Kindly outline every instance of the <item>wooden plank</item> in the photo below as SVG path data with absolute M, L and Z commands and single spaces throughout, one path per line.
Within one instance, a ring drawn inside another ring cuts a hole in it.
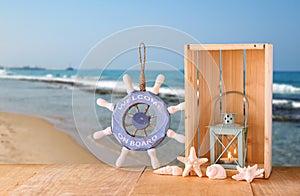
M 198 103 L 199 95 L 197 91 L 197 84 L 198 80 L 197 71 L 196 59 L 197 53 L 196 51 L 190 51 L 191 53 L 192 64 L 191 65 L 192 69 L 191 70 L 191 82 L 193 90 L 193 93 L 194 95 L 192 99 L 192 106 L 193 110 L 192 111 L 192 129 L 193 133 L 192 134 L 194 135 L 192 141 L 192 146 L 194 146 L 196 151 L 197 156 L 198 154 L 198 148 L 199 144 L 198 140 L 199 134 L 199 128 L 198 115 L 199 117 Z M 190 149 L 189 147 L 188 152 L 189 153 Z
M 192 139 L 193 135 L 191 132 L 191 124 L 192 126 L 190 111 L 193 110 L 192 105 L 188 98 L 190 96 L 194 96 L 193 92 L 192 91 L 192 86 L 190 80 L 190 75 L 191 70 L 190 69 L 191 65 L 190 60 L 191 56 L 190 54 L 189 45 L 185 45 L 184 50 L 184 67 L 185 87 L 185 150 L 185 155 L 188 156 L 188 150 L 191 146 L 190 142 Z
M 179 176 L 166 176 L 154 174 L 151 170 L 146 170 L 141 177 L 136 186 L 134 190 L 132 195 L 192 195 L 232 195 L 233 193 L 236 195 L 253 195 L 251 188 L 250 183 L 245 183 L 236 181 L 229 178 L 225 180 L 210 180 L 206 177 L 199 178 L 198 176 L 189 176 L 185 177 Z
M 264 150 L 265 177 L 268 178 L 271 172 L 272 168 L 272 106 L 273 86 L 273 45 L 269 44 L 266 44 L 265 49 L 265 138 L 264 136 L 265 141 Z
M 243 72 L 244 68 L 243 61 L 243 50 L 226 50 L 222 52 L 222 88 L 223 92 L 233 91 L 237 91 L 243 93 L 244 87 L 244 81 Z M 244 119 L 244 114 L 243 116 L 244 111 L 243 96 L 234 94 L 230 94 L 222 97 L 222 113 L 235 113 L 236 117 L 235 119 L 237 123 L 242 124 Z
M 265 57 L 264 50 L 246 50 L 246 95 L 249 101 L 248 134 L 248 162 L 257 163 L 264 163 L 264 150 L 260 149 L 264 149 L 265 113 L 265 66 L 264 68 L 265 61 Z
M 7 195 L 12 191 L 17 188 L 22 184 L 25 183 L 32 177 L 37 173 L 42 170 L 47 166 L 43 165 L 0 165 L 0 195 Z
M 210 153 L 209 155 L 210 147 L 210 143 L 209 134 L 207 126 L 211 125 L 214 102 L 220 93 L 220 51 L 198 51 L 198 66 L 199 84 L 198 82 L 199 88 L 199 102 L 200 120 L 199 118 L 200 124 L 200 156 L 210 158 Z M 217 115 L 219 114 L 219 110 L 217 110 Z
M 251 184 L 251 185 L 254 195 L 300 195 L 300 167 L 274 167 L 271 175 L 269 179 L 259 180 L 261 179 L 257 180 L 255 179 Z
M 233 194 L 238 195 L 300 195 L 300 167 L 274 167 L 269 179 L 255 179 L 251 184 L 244 181 L 239 182 L 228 177 L 224 180 L 210 180 L 204 175 L 205 171 L 202 168 L 203 177 L 191 176 L 186 177 L 178 176 L 170 176 L 153 174 L 152 169 L 139 169 L 128 171 L 107 166 L 100 164 L 74 164 L 70 165 L 0 165 L 0 195 L 188 195 L 231 195 Z
M 250 44 L 190 44 L 189 46 L 191 51 L 192 50 L 228 50 L 241 50 L 248 49 L 246 50 L 257 49 L 264 49 L 264 44 L 260 43 L 252 43 Z
M 72 165 L 36 165 L 4 166 L 0 166 L 0 170 L 2 173 L 4 169 L 10 170 L 10 172 L 0 176 L 1 187 L 0 190 L 0 195 L 66 195 L 64 194 L 73 195 L 129 195 L 132 191 L 144 169 L 142 168 L 135 171 L 128 171 L 107 166 L 100 164 L 76 164 Z M 7 184 L 9 188 L 4 188 Z M 6 181 L 4 185 L 1 184 Z
M 186 151 L 185 153 L 188 157 L 190 146 L 194 146 L 197 153 L 198 151 L 198 123 L 196 119 L 198 115 L 197 104 L 197 74 L 196 61 L 195 63 L 196 57 L 196 51 L 190 51 L 189 49 L 189 45 L 185 45 L 185 56 L 184 60 L 185 70 L 185 141 L 185 147 Z

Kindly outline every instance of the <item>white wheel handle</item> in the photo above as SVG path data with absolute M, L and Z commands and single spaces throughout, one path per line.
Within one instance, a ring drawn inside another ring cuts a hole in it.
M 134 90 L 130 76 L 127 74 L 126 73 L 123 77 L 123 81 L 126 86 L 127 93 L 129 94 L 133 92 Z
M 105 136 L 113 134 L 112 133 L 111 127 L 107 127 L 106 129 L 99 131 L 98 131 L 93 134 L 93 138 L 96 139 L 100 139 L 104 137 Z
M 175 106 L 171 106 L 167 108 L 168 112 L 171 114 L 173 114 L 177 112 L 185 109 L 185 102 L 183 102 Z
M 102 106 L 100 107 L 104 107 L 110 110 L 111 111 L 113 111 L 114 107 L 114 104 L 112 103 L 110 103 L 105 100 L 101 98 L 98 98 L 97 101 L 97 105 Z
M 170 129 L 167 131 L 167 136 L 170 138 L 172 138 L 181 143 L 185 143 L 185 136 L 181 134 L 177 134 L 177 133 Z
M 153 169 L 156 169 L 160 167 L 160 164 L 158 158 L 157 160 L 156 151 L 155 149 L 150 149 L 148 150 L 147 151 L 147 152 L 151 160 L 151 164 Z
M 129 151 L 130 150 L 125 147 L 122 147 L 122 149 L 120 155 L 116 161 L 115 165 L 117 166 L 115 167 L 121 167 L 123 164 Z
M 157 95 L 159 93 L 159 89 L 163 83 L 164 81 L 164 75 L 160 74 L 159 74 L 156 79 L 155 83 L 151 92 Z

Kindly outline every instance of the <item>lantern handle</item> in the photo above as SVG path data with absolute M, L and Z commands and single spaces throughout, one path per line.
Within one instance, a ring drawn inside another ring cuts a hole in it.
M 249 106 L 249 102 L 248 99 L 244 93 L 237 91 L 228 91 L 223 93 L 222 93 L 217 99 L 214 104 L 213 113 L 213 116 L 215 113 L 216 113 L 217 103 L 220 102 L 220 106 L 219 104 L 220 107 L 222 103 L 221 102 L 222 97 L 223 97 L 230 94 L 237 94 L 242 96 L 243 97 L 244 107 L 244 127 L 248 126 L 247 125 L 248 117 Z M 215 121 L 215 120 L 214 115 L 213 117 L 212 118 L 212 125 L 214 125 Z

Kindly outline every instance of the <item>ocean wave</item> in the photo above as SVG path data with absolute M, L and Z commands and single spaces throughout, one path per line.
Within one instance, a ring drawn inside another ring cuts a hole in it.
M 292 106 L 295 108 L 300 108 L 300 102 L 292 102 Z
M 273 103 L 273 107 L 276 109 L 295 109 L 300 108 L 300 102 L 295 101 L 291 100 L 281 99 L 274 99 L 272 103 Z
M 275 105 L 282 105 L 290 103 L 289 102 L 289 100 L 277 100 L 275 99 L 271 102 Z
M 300 120 L 300 102 L 292 100 L 282 99 L 274 99 L 273 102 L 273 116 L 272 116 L 274 121 L 297 122 L 299 122 Z
M 69 77 L 63 76 L 65 77 L 57 77 L 51 74 L 47 74 L 44 76 L 39 76 L 17 75 L 9 75 L 4 72 L 0 76 L 0 78 L 5 79 L 10 79 L 19 80 L 44 82 L 48 83 L 57 84 L 62 84 L 66 85 L 75 86 L 83 90 L 90 91 L 94 91 L 99 94 L 103 94 L 110 93 L 126 95 L 126 87 L 124 83 L 119 81 L 105 80 L 97 81 L 95 77 L 79 77 L 77 78 L 73 76 Z M 184 96 L 184 89 L 177 88 L 173 88 L 161 87 L 160 90 L 160 95 L 165 98 L 173 97 L 174 98 L 179 97 L 182 99 Z M 147 90 L 151 91 L 153 88 L 148 86 Z M 138 89 L 138 85 L 134 85 L 134 89 Z M 66 88 L 63 85 L 62 88 Z
M 44 76 L 36 76 L 18 75 L 12 75 L 2 74 L 4 75 L 0 75 L 0 78 L 5 79 L 25 80 L 30 81 L 35 81 L 48 82 L 59 83 L 74 84 L 74 79 L 70 78 L 63 78 L 55 77 L 51 74 L 48 74 Z
M 3 76 L 12 75 L 12 73 L 4 69 L 0 69 L 0 77 Z
M 7 75 L 7 74 L 6 70 L 0 69 L 0 75 Z
M 50 73 L 43 76 L 16 75 L 13 74 L 4 70 L 0 70 L 0 78 L 21 80 L 34 81 L 63 84 L 75 86 L 81 86 L 90 91 L 95 90 L 101 94 L 109 92 L 121 93 L 126 92 L 126 88 L 124 84 L 120 82 L 109 80 L 105 80 L 97 81 L 98 77 L 92 76 L 81 76 L 79 77 L 75 75 L 67 76 L 68 75 L 63 75 L 59 77 Z M 300 94 L 300 88 L 287 84 L 283 84 L 273 83 L 273 93 L 278 94 Z M 162 87 L 160 90 L 160 94 L 167 96 L 171 96 L 184 97 L 184 88 L 174 88 Z M 288 100 L 274 100 L 273 103 L 277 105 L 281 105 L 285 104 L 295 108 L 300 108 L 300 102 L 288 102 Z M 148 89 L 149 90 L 153 89 L 150 86 Z M 136 86 L 134 87 L 137 89 L 139 88 Z
M 300 120 L 300 115 L 298 114 L 273 114 L 272 119 L 274 120 L 272 121 L 288 122 L 299 122 Z
M 300 94 L 300 89 L 299 87 L 291 86 L 293 85 L 284 84 L 280 84 L 274 83 L 273 86 L 273 93 L 284 94 Z

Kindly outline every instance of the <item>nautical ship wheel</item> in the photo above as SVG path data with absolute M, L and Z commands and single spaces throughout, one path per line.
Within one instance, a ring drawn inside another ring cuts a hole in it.
M 141 43 L 139 47 L 139 52 L 141 68 L 140 83 L 140 91 L 135 91 L 132 85 L 130 76 L 126 74 L 123 76 L 123 80 L 126 86 L 127 94 L 128 94 L 115 105 L 106 101 L 101 98 L 97 99 L 97 104 L 110 110 L 113 112 L 112 117 L 112 125 L 103 130 L 95 132 L 92 137 L 95 139 L 100 139 L 105 136 L 113 134 L 120 144 L 123 146 L 120 155 L 116 161 L 116 166 L 121 167 L 127 155 L 130 150 L 139 151 L 147 151 L 153 168 L 158 168 L 160 165 L 156 156 L 156 152 L 155 148 L 163 141 L 166 136 L 172 138 L 181 143 L 185 143 L 185 139 L 184 135 L 178 134 L 169 128 L 170 124 L 170 114 L 173 114 L 180 110 L 184 110 L 184 102 L 174 106 L 167 107 L 163 100 L 158 97 L 159 89 L 164 80 L 164 76 L 162 74 L 158 75 L 153 88 L 150 92 L 146 90 L 144 70 L 146 57 L 145 53 L 146 49 L 144 43 Z M 144 46 L 144 61 L 142 61 L 141 54 L 141 46 Z

